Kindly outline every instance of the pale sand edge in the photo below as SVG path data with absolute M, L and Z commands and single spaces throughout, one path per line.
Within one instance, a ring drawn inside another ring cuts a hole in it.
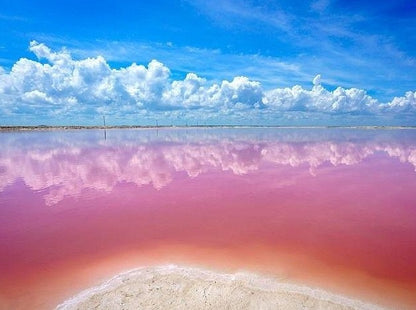
M 120 274 L 106 281 L 100 285 L 83 291 L 71 298 L 58 305 L 56 309 L 76 309 L 83 306 L 88 308 L 88 302 L 92 300 L 97 304 L 97 300 L 104 302 L 100 297 L 100 294 L 110 294 L 111 298 L 118 298 L 117 293 L 117 289 L 124 285 L 129 285 L 131 289 L 135 283 L 144 282 L 151 277 L 159 277 L 159 280 L 167 286 L 172 286 L 163 277 L 175 276 L 180 277 L 183 281 L 202 283 L 209 281 L 214 281 L 220 285 L 227 287 L 238 284 L 238 288 L 253 290 L 257 294 L 269 294 L 279 296 L 288 296 L 289 303 L 295 308 L 301 304 L 306 299 L 311 299 L 338 306 L 342 309 L 382 309 L 381 307 L 358 300 L 335 294 L 319 289 L 289 283 L 281 282 L 275 279 L 244 272 L 239 272 L 232 274 L 220 273 L 204 269 L 189 267 L 183 267 L 175 265 L 163 265 L 165 266 L 145 267 L 131 270 Z M 156 302 L 164 298 L 163 293 L 157 293 L 152 295 Z M 102 308 L 108 308 L 105 304 Z M 322 305 L 318 306 L 321 310 Z

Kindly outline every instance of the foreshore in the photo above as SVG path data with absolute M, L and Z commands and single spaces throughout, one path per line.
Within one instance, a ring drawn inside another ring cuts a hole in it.
M 96 287 L 88 289 L 69 299 L 57 306 L 57 310 L 82 309 L 203 309 L 341 309 L 383 309 L 378 306 L 327 292 L 323 290 L 284 282 L 277 279 L 243 272 L 239 272 L 231 274 L 221 273 L 199 268 L 184 267 L 173 265 L 160 266 L 136 269 L 120 274 Z

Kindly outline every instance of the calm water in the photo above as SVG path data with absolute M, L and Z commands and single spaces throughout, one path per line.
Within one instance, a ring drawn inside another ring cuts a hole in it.
M 391 306 L 416 306 L 416 172 L 416 130 L 301 129 L 165 129 L 161 130 L 109 130 L 104 140 L 104 132 L 99 130 L 0 133 L 0 308 L 19 309 L 34 305 L 38 308 L 50 308 L 77 292 L 125 269 L 146 265 L 171 263 L 195 265 L 230 271 L 243 269 L 275 276 L 286 280 L 324 288 L 339 293 Z

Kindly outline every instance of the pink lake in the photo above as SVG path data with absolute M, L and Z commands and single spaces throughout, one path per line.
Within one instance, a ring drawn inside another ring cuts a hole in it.
M 163 264 L 192 265 L 226 271 L 246 270 L 326 290 L 392 308 L 416 308 L 416 130 L 310 129 L 197 129 L 108 130 L 105 139 L 103 131 L 94 130 L 0 133 L 0 309 L 50 309 L 80 291 L 130 268 Z

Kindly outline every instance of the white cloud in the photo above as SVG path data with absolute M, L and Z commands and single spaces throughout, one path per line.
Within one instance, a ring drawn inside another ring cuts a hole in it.
M 396 97 L 389 103 L 385 106 L 386 109 L 398 112 L 412 112 L 416 111 L 416 92 L 408 91 L 405 95 L 404 97 Z
M 23 94 L 22 99 L 26 102 L 36 104 L 45 104 L 43 103 L 49 104 L 53 104 L 53 100 L 43 92 L 36 90 L 32 90 L 34 91 L 27 92 Z
M 293 111 L 303 111 L 320 112 L 337 113 L 335 112 L 348 113 L 355 112 L 360 113 L 377 112 L 380 106 L 377 100 L 368 95 L 364 90 L 354 88 L 346 89 L 339 87 L 331 92 L 320 86 L 319 75 L 314 80 L 314 85 L 312 90 L 306 90 L 300 86 L 295 86 L 291 88 L 279 88 L 266 92 L 264 100 L 269 106 L 280 110 Z
M 321 75 L 317 74 L 319 75 L 316 75 L 312 82 L 313 82 L 313 85 L 316 86 L 317 86 L 321 84 Z
M 313 87 L 309 90 L 297 85 L 291 88 L 278 88 L 265 91 L 260 83 L 239 75 L 230 81 L 225 80 L 220 83 L 210 82 L 190 72 L 183 80 L 173 80 L 169 68 L 154 59 L 147 66 L 132 64 L 126 67 L 117 69 L 112 68 L 102 56 L 75 60 L 67 50 L 55 52 L 43 44 L 32 40 L 29 48 L 37 57 L 38 61 L 23 58 L 17 61 L 9 72 L 0 69 L 0 109 L 5 113 L 24 114 L 43 113 L 45 117 L 59 113 L 70 115 L 88 115 L 100 113 L 116 114 L 145 112 L 150 113 L 163 112 L 165 116 L 179 110 L 188 113 L 197 111 L 214 116 L 225 116 L 247 111 L 264 115 L 264 111 L 270 114 L 288 111 L 316 112 L 332 114 L 339 113 L 390 115 L 403 112 L 408 113 L 416 113 L 415 93 L 410 91 L 403 97 L 396 97 L 391 102 L 383 103 L 373 98 L 363 90 L 354 88 L 346 89 L 339 87 L 332 91 L 325 89 L 321 84 L 321 76 L 317 75 L 313 80 Z

